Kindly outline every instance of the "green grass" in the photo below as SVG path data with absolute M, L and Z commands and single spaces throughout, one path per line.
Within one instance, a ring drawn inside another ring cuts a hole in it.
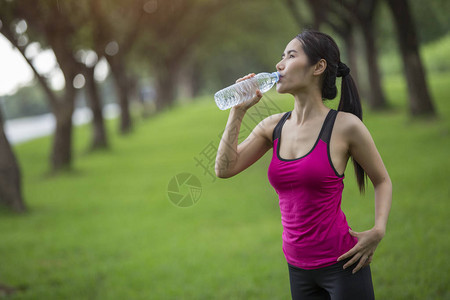
M 15 150 L 22 167 L 24 194 L 30 212 L 19 217 L 0 210 L 0 283 L 21 288 L 10 299 L 290 299 L 287 268 L 281 248 L 281 227 L 277 196 L 267 180 L 267 169 L 271 156 L 270 150 L 261 160 L 234 178 L 213 180 L 194 160 L 210 144 L 217 146 L 229 112 L 219 111 L 209 96 L 192 103 L 180 106 L 150 119 L 137 121 L 134 132 L 125 138 L 116 134 L 117 123 L 108 122 L 112 147 L 110 151 L 102 151 L 86 154 L 90 132 L 87 126 L 75 129 L 74 171 L 54 177 L 46 175 L 51 139 L 44 138 L 16 146 Z M 450 73 L 430 76 L 432 91 L 440 116 L 438 120 L 412 120 L 408 117 L 404 84 L 400 78 L 390 77 L 386 82 L 386 91 L 394 109 L 386 112 L 366 113 L 364 121 L 371 132 L 391 176 L 394 189 L 393 204 L 386 236 L 378 248 L 371 267 L 377 299 L 450 299 L 448 251 L 450 247 L 448 217 L 450 192 L 447 175 L 450 165 L 448 150 L 450 146 Z M 359 196 L 351 168 L 346 173 L 343 207 L 351 226 L 358 232 L 373 226 L 373 188 L 364 196 Z M 178 208 L 170 202 L 167 195 L 167 186 L 172 177 L 184 171 L 196 175 L 202 184 L 202 194 L 198 204 L 189 208 Z M 283 111 L 292 109 L 292 99 L 271 93 L 265 99 L 272 98 Z M 246 115 L 245 124 L 253 128 L 255 123 Z

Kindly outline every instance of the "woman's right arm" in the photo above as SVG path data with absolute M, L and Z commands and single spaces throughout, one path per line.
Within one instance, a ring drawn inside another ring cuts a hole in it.
M 226 127 L 219 145 L 215 165 L 215 172 L 217 177 L 222 178 L 229 178 L 239 173 L 247 168 L 260 158 L 272 147 L 271 134 L 273 130 L 272 118 L 269 122 L 269 117 L 260 122 L 246 139 L 238 145 L 238 138 L 241 124 L 247 110 L 252 106 L 259 102 L 262 97 L 262 93 L 258 89 L 256 95 L 250 100 L 235 106 L 231 108 L 229 117 L 227 122 Z M 256 75 L 253 73 L 235 81 L 240 82 Z
M 238 138 L 241 124 L 247 110 L 237 107 L 231 108 L 227 124 L 218 148 L 215 165 L 215 171 L 218 178 L 229 178 L 239 173 L 247 168 L 264 155 L 272 146 L 271 138 L 268 134 L 270 131 L 270 122 L 268 122 L 267 118 L 260 122 L 246 139 L 238 145 Z

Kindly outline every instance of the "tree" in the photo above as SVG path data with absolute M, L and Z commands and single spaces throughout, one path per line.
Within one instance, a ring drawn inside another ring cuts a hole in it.
M 418 46 L 418 40 L 415 25 L 411 14 L 409 5 L 407 0 L 386 0 L 389 6 L 397 29 L 397 38 L 403 62 L 404 70 L 407 82 L 409 97 L 409 106 L 410 112 L 413 116 L 424 115 L 430 115 L 434 116 L 436 114 L 432 99 L 428 89 L 425 77 L 425 73 L 420 56 Z
M 353 33 L 356 25 L 362 30 L 364 39 L 367 67 L 370 87 L 370 91 L 367 96 L 369 107 L 373 109 L 381 109 L 386 107 L 387 103 L 381 86 L 380 71 L 377 63 L 378 55 L 375 44 L 374 25 L 374 19 L 377 0 L 341 0 L 343 1 L 308 0 L 307 2 L 311 9 L 313 17 L 312 26 L 317 30 L 322 24 L 326 23 L 337 33 L 342 36 L 346 46 L 347 53 L 349 57 L 349 66 L 355 71 L 357 77 L 358 73 L 356 65 L 355 42 Z M 298 24 L 307 25 L 302 20 L 305 18 L 299 14 L 295 0 L 286 0 L 285 2 L 289 9 L 293 17 L 297 19 Z
M 19 166 L 15 156 L 4 131 L 2 113 L 0 110 L 0 203 L 16 212 L 26 212 L 26 206 L 23 200 L 21 188 L 21 174 Z
M 94 72 L 101 57 L 104 57 L 104 45 L 100 42 L 102 37 L 98 35 L 97 21 L 92 10 L 92 1 L 79 1 L 77 17 L 69 20 L 77 29 L 77 38 L 74 39 L 73 46 L 73 51 L 79 64 L 80 71 L 85 79 L 85 83 L 84 87 L 88 104 L 92 112 L 92 133 L 90 149 L 92 150 L 104 148 L 108 148 L 108 141 L 103 114 L 102 105 L 102 96 L 96 80 L 95 79 Z
M 313 0 L 308 0 L 307 2 L 313 12 L 314 19 L 313 24 L 313 28 L 319 30 L 321 25 L 326 24 L 330 26 L 334 32 L 335 32 L 344 40 L 345 53 L 347 54 L 348 64 L 351 70 L 353 79 L 357 82 L 359 77 L 357 58 L 357 51 L 355 41 L 355 28 L 357 24 L 353 21 L 352 21 L 348 11 L 339 3 L 335 1 Z M 292 0 L 287 0 L 290 2 L 295 2 Z
M 158 2 L 154 5 L 146 8 L 146 13 L 144 23 L 144 33 L 141 37 L 140 46 L 140 53 L 141 57 L 146 56 L 153 74 L 155 75 L 157 97 L 156 102 L 156 107 L 159 112 L 167 107 L 173 105 L 176 95 L 176 88 L 178 84 L 178 76 L 179 70 L 184 68 L 194 50 L 195 50 L 211 29 L 210 24 L 221 10 L 226 6 L 231 6 L 235 4 L 235 1 L 213 1 L 183 0 L 181 1 L 170 1 Z M 149 3 L 156 3 L 156 1 L 149 1 Z
M 352 75 L 353 79 L 357 82 L 359 81 L 360 74 L 357 61 L 357 50 L 355 36 L 355 24 L 347 19 L 345 18 L 340 18 L 332 19 L 330 18 L 325 21 L 339 36 L 341 36 L 344 42 L 345 52 L 347 55 L 347 62 L 351 70 Z M 334 15 L 340 15 L 340 12 L 338 10 L 334 11 L 332 7 L 329 11 L 333 11 Z
M 199 80 L 200 92 L 207 94 L 220 89 L 227 85 L 234 83 L 236 79 L 250 72 L 260 72 L 274 70 L 286 45 L 298 32 L 298 28 L 286 12 L 286 8 L 282 2 L 267 0 L 251 0 L 235 3 L 231 2 L 220 10 L 211 21 L 207 32 L 203 35 L 201 40 L 193 46 L 193 56 L 189 55 L 189 63 L 195 66 L 196 74 L 192 76 L 195 80 Z M 270 15 L 270 18 L 260 17 Z
M 363 38 L 365 47 L 365 56 L 367 65 L 370 90 L 368 94 L 368 104 L 373 109 L 383 109 L 387 107 L 387 102 L 381 84 L 381 73 L 378 64 L 378 53 L 376 45 L 375 30 L 375 16 L 378 0 L 347 0 L 338 2 L 356 19 L 363 34 Z
M 132 127 L 132 120 L 129 108 L 130 96 L 133 84 L 129 69 L 126 60 L 134 45 L 142 29 L 142 22 L 144 14 L 144 2 L 140 0 L 131 2 L 117 1 L 93 0 L 89 2 L 89 17 L 92 23 L 93 45 L 94 51 L 100 56 L 105 57 L 110 66 L 116 89 L 121 112 L 120 133 L 127 133 L 131 131 Z
M 2 17 L 7 25 L 1 29 L 2 34 L 21 52 L 24 58 L 28 63 L 46 94 L 50 106 L 56 120 L 56 127 L 51 157 L 51 169 L 55 171 L 71 167 L 72 137 L 72 116 L 74 109 L 75 98 L 77 91 L 73 84 L 74 79 L 82 74 L 86 80 L 86 92 L 89 105 L 93 113 L 93 132 L 91 144 L 91 149 L 107 147 L 107 139 L 102 112 L 101 97 L 94 76 L 94 69 L 98 60 L 98 54 L 95 60 L 86 61 L 85 57 L 80 57 L 79 52 L 93 54 L 92 51 L 82 50 L 92 47 L 95 37 L 92 29 L 94 25 L 89 18 L 88 12 L 90 7 L 86 1 L 80 1 L 75 4 L 67 3 L 56 3 L 52 0 L 48 1 L 42 1 L 37 2 L 27 1 L 2 3 Z M 43 47 L 48 47 L 52 49 L 65 79 L 65 86 L 62 93 L 55 92 L 50 86 L 45 75 L 40 74 L 33 66 L 32 58 L 27 57 L 26 52 L 27 47 L 31 44 L 30 39 L 37 42 Z M 18 34 L 14 27 L 18 20 L 23 20 L 29 27 L 25 33 Z M 25 44 L 20 39 L 28 41 Z
M 72 118 L 76 93 L 73 83 L 75 76 L 80 73 L 79 64 L 73 55 L 72 44 L 76 35 L 76 28 L 68 20 L 72 17 L 76 17 L 77 10 L 66 3 L 55 3 L 51 1 L 41 1 L 37 3 L 31 0 L 27 1 L 2 2 L 1 13 L 0 17 L 4 24 L 0 31 L 20 52 L 31 68 L 45 92 L 56 121 L 55 131 L 50 159 L 52 172 L 70 168 L 72 161 Z M 26 56 L 25 51 L 28 44 L 21 42 L 21 38 L 36 40 L 42 45 L 51 47 L 65 79 L 65 86 L 61 95 L 52 90 L 46 78 L 35 69 L 31 60 Z M 30 27 L 24 35 L 13 31 L 14 25 L 19 20 L 25 20 Z
M 450 10 L 450 2 L 446 0 L 413 0 L 415 1 L 408 2 L 411 15 L 414 17 L 415 28 L 417 32 L 419 43 L 427 43 L 436 40 L 449 33 L 450 24 L 450 20 L 448 17 Z
M 108 148 L 108 144 L 107 133 L 105 127 L 103 114 L 102 109 L 102 104 L 100 92 L 95 79 L 94 74 L 96 63 L 92 65 L 85 63 L 80 67 L 83 74 L 86 80 L 85 88 L 88 101 L 90 107 L 92 112 L 92 127 L 91 150 L 99 149 Z

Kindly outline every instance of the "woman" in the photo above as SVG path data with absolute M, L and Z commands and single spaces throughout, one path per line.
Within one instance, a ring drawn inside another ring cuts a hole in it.
M 331 36 L 316 31 L 306 30 L 290 41 L 276 67 L 281 76 L 276 88 L 278 93 L 289 93 L 295 97 L 294 109 L 290 112 L 272 115 L 259 123 L 245 141 L 237 145 L 239 129 L 246 111 L 261 99 L 262 95 L 259 90 L 253 99 L 231 108 L 227 125 L 219 146 L 215 166 L 217 176 L 224 179 L 233 176 L 245 170 L 273 147 L 273 156 L 268 171 L 269 180 L 279 197 L 283 229 L 283 249 L 288 265 L 292 299 L 374 299 L 370 267 L 374 251 L 385 234 L 392 195 L 392 185 L 388 174 L 369 132 L 362 122 L 362 112 L 358 94 L 348 67 L 340 61 L 339 49 Z M 364 192 L 366 177 L 370 178 L 375 190 L 375 223 L 372 229 L 362 232 L 352 232 L 341 209 L 344 172 L 350 156 L 353 161 L 360 191 Z M 323 100 L 336 98 L 336 77 L 342 77 L 341 96 L 338 111 L 331 110 L 324 105 Z M 255 74 L 249 74 L 236 82 L 251 78 Z

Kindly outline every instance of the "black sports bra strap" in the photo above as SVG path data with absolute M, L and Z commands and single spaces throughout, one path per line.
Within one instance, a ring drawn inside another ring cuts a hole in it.
M 321 134 L 319 138 L 323 141 L 328 144 L 331 138 L 331 135 L 335 121 L 336 117 L 338 112 L 335 110 L 331 110 L 325 121 Z
M 275 127 L 274 127 L 272 139 L 272 143 L 278 138 L 280 137 L 281 129 L 287 118 L 290 116 L 291 112 L 291 111 L 285 113 Z

